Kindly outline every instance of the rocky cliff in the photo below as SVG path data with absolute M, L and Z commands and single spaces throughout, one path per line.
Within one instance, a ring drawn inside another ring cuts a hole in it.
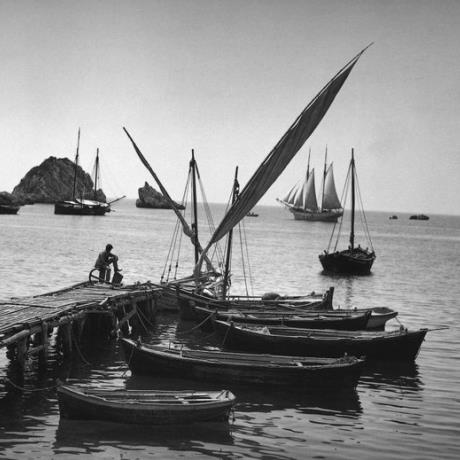
M 20 203 L 51 203 L 62 200 L 69 200 L 73 198 L 73 189 L 75 170 L 75 163 L 67 158 L 57 158 L 52 156 L 45 160 L 38 166 L 31 169 L 14 189 L 12 194 Z M 79 166 L 77 167 L 76 196 L 90 199 L 94 199 L 94 194 L 92 191 L 94 185 L 90 175 Z M 102 190 L 98 190 L 96 198 L 99 201 L 106 202 L 106 197 Z
M 171 209 L 171 207 L 162 194 L 156 190 L 146 182 L 145 182 L 144 186 L 138 189 L 138 193 L 139 197 L 136 201 L 136 207 L 143 208 L 150 208 Z M 184 209 L 184 206 L 177 203 L 175 203 L 178 209 Z

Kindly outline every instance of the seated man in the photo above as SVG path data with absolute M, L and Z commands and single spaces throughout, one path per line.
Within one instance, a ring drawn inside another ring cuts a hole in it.
M 113 248 L 112 244 L 107 244 L 105 250 L 100 253 L 99 254 L 95 264 L 95 268 L 99 269 L 99 278 L 102 280 L 110 281 L 106 279 L 106 275 L 109 268 L 110 264 L 113 264 L 114 270 L 116 273 L 122 271 L 118 266 L 118 256 L 110 252 Z

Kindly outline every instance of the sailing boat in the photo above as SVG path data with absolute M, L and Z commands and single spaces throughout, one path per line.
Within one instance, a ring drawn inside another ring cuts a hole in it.
M 343 216 L 343 208 L 337 195 L 333 172 L 333 167 L 332 162 L 327 168 L 327 147 L 326 149 L 323 176 L 322 187 L 321 206 L 318 206 L 316 195 L 315 180 L 315 174 L 314 167 L 310 173 L 310 151 L 308 156 L 307 171 L 305 178 L 294 186 L 284 198 L 278 201 L 284 205 L 294 216 L 294 220 L 334 222 L 337 222 L 338 217 Z
M 345 185 L 344 194 L 350 186 L 351 188 L 351 223 L 348 249 L 340 251 L 336 250 L 340 234 L 343 218 L 338 231 L 333 251 L 330 250 L 335 230 L 335 225 L 331 236 L 328 249 L 318 256 L 325 272 L 362 275 L 369 274 L 372 266 L 376 257 L 367 227 L 367 223 L 365 226 L 365 232 L 369 241 L 371 249 L 364 249 L 359 245 L 355 246 L 355 216 L 356 190 L 360 191 L 357 186 L 357 179 L 354 156 L 354 149 L 352 149 L 350 164 Z M 362 211 L 363 221 L 366 223 L 363 209 Z
M 317 127 L 326 113 L 358 60 L 367 48 L 367 46 L 342 68 L 326 85 L 305 108 L 263 161 L 240 193 L 238 199 L 231 206 L 225 215 L 201 254 L 195 269 L 195 273 L 198 278 L 205 257 L 210 248 L 226 235 L 237 225 L 258 202 L 277 179 Z
M 107 203 L 98 200 L 98 183 L 100 174 L 99 157 L 99 149 L 97 149 L 94 170 L 94 187 L 91 193 L 91 199 L 84 198 L 83 196 L 77 198 L 77 178 L 79 154 L 80 134 L 80 128 L 78 134 L 77 148 L 75 160 L 73 188 L 72 198 L 73 199 L 55 202 L 54 214 L 77 215 L 89 215 L 100 216 L 111 211 L 110 205 L 124 197 L 117 198 L 117 199 Z

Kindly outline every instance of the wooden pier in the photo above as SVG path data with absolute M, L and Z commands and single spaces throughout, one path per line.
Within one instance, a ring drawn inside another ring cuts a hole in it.
M 74 346 L 85 337 L 115 337 L 119 331 L 127 331 L 130 322 L 138 326 L 153 321 L 157 310 L 157 301 L 161 296 L 161 287 L 150 283 L 132 285 L 120 287 L 114 287 L 109 284 L 85 282 L 58 291 L 30 297 L 22 297 L 0 300 L 0 349 L 7 347 L 7 356 L 23 368 L 28 357 L 38 354 L 39 362 L 46 362 L 51 334 L 56 331 L 64 353 L 71 353 Z

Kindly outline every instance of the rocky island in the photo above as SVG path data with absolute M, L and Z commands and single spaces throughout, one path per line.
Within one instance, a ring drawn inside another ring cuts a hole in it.
M 168 209 L 172 209 L 170 205 L 161 193 L 156 190 L 146 182 L 145 182 L 144 186 L 138 189 L 138 193 L 139 197 L 136 201 L 136 207 L 141 208 Z M 175 202 L 176 207 L 179 209 L 184 209 L 184 206 Z
M 57 201 L 73 199 L 73 188 L 75 173 L 75 163 L 67 158 L 58 158 L 51 156 L 39 165 L 31 169 L 14 189 L 12 195 L 20 204 L 47 203 L 54 203 Z M 76 198 L 81 197 L 95 199 L 102 202 L 106 202 L 106 197 L 104 193 L 101 189 L 98 190 L 95 198 L 93 191 L 94 185 L 90 175 L 83 170 L 80 166 L 77 166 L 76 173 Z

